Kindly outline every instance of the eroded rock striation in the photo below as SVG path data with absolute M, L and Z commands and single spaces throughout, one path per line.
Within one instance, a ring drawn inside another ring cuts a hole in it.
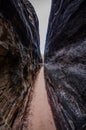
M 29 103 L 29 98 L 32 84 L 34 79 L 35 79 L 36 74 L 40 67 L 39 63 L 41 62 L 40 47 L 39 30 L 38 19 L 34 10 L 34 9 L 30 3 L 26 0 L 0 0 L 0 130 L 23 130 L 25 126 L 23 126 L 25 112 L 27 104 L 28 101 Z
M 55 121 L 57 129 L 58 130 L 86 130 L 86 0 L 52 0 L 52 4 L 49 22 L 47 37 L 46 41 L 45 54 L 45 72 L 46 86 L 49 98 L 49 102 L 50 102 Z

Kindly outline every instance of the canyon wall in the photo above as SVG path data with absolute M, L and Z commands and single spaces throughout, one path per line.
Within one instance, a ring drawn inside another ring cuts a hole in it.
M 40 49 L 39 27 L 38 19 L 34 10 L 34 9 L 30 3 L 26 0 L 0 0 L 0 130 L 25 130 L 24 127 L 25 127 L 23 123 L 24 122 L 24 118 L 27 105 L 28 102 L 29 104 L 30 98 L 30 94 L 32 85 L 36 75 L 40 67 L 40 63 L 42 62 L 41 58 Z
M 46 85 L 48 96 L 49 102 L 51 106 L 54 117 L 55 122 L 56 124 L 57 130 L 86 130 L 86 0 L 52 0 L 51 12 L 50 15 L 48 29 L 46 41 L 45 52 L 45 73 Z

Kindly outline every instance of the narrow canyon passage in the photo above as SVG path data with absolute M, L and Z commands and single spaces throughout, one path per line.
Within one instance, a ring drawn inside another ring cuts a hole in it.
M 48 102 L 48 99 L 45 85 L 44 76 L 44 70 L 43 66 L 40 70 L 40 71 L 35 82 L 34 90 L 33 95 L 33 96 L 30 108 L 29 119 L 30 119 L 29 122 L 29 130 L 56 130 L 52 114 L 50 106 Z

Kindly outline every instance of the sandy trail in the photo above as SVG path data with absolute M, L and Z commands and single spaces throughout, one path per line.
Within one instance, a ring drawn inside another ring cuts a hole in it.
M 44 75 L 44 68 L 42 67 L 39 73 L 35 82 L 34 90 L 33 95 L 32 101 L 31 101 L 29 120 L 29 130 L 56 130 L 55 125 L 52 114 L 50 106 L 48 102 L 47 94 L 45 86 Z

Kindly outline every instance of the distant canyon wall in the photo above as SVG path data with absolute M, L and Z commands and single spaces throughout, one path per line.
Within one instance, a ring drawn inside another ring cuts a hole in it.
M 86 130 L 86 0 L 52 0 L 52 3 L 50 16 L 47 35 L 46 41 L 45 52 L 45 72 L 46 86 L 50 104 L 51 106 L 55 121 L 57 129 L 58 130 Z
M 40 49 L 39 27 L 38 19 L 33 7 L 32 6 L 27 0 L 0 0 L 0 130 L 25 130 L 23 125 L 26 108 L 28 102 L 29 104 L 29 98 L 32 85 L 36 75 L 40 67 L 40 63 L 42 62 L 41 58 Z

